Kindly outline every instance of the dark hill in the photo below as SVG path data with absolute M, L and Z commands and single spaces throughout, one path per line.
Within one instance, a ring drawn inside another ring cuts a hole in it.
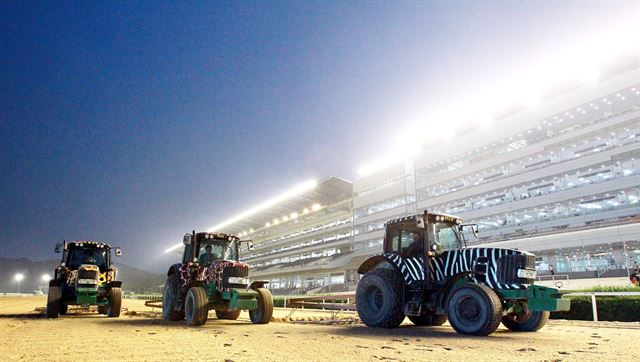
M 24 293 L 31 293 L 35 290 L 46 290 L 48 284 L 42 281 L 42 275 L 47 274 L 52 276 L 55 268 L 59 264 L 59 260 L 34 261 L 24 258 L 16 259 L 0 258 L 0 293 L 13 293 L 17 292 L 18 283 L 14 280 L 15 273 L 20 273 L 24 274 L 24 278 L 20 284 L 20 291 Z M 121 264 L 116 264 L 118 271 L 118 280 L 123 280 L 123 289 L 126 291 L 131 291 L 139 293 L 161 292 L 165 279 L 164 275 L 148 272 Z

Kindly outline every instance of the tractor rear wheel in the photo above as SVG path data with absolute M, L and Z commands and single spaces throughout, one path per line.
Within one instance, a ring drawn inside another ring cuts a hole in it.
M 109 291 L 109 305 L 107 309 L 107 313 L 106 313 L 108 317 L 119 317 L 121 310 L 121 301 L 122 297 L 121 288 L 117 287 L 112 287 Z
M 178 311 L 178 297 L 180 289 L 178 275 L 174 273 L 168 276 L 164 286 L 162 307 L 163 319 L 169 321 L 176 321 L 183 320 L 185 317 L 184 309 L 182 308 Z
M 409 320 L 417 326 L 440 326 L 444 324 L 447 320 L 447 315 L 437 315 L 429 312 L 418 316 L 408 316 Z
M 208 316 L 208 298 L 205 289 L 202 287 L 191 287 L 187 293 L 185 300 L 185 316 L 188 325 L 199 326 L 206 323 Z
M 48 293 L 46 313 L 47 318 L 57 318 L 60 314 L 62 303 L 62 291 L 61 287 L 55 286 L 50 286 Z
M 470 283 L 465 283 L 452 290 L 447 302 L 447 309 L 449 321 L 452 327 L 460 334 L 465 334 L 483 336 L 489 335 L 495 331 L 499 325 L 502 318 L 502 305 L 500 299 L 493 290 L 482 284 Z
M 356 292 L 356 306 L 359 317 L 366 325 L 371 327 L 394 328 L 400 325 L 405 317 L 403 310 L 403 305 L 404 283 L 400 275 L 393 270 L 383 269 L 376 269 L 365 274 L 358 284 Z
M 62 302 L 61 301 L 60 310 L 60 315 L 66 315 L 68 310 L 68 305 Z
M 512 331 L 525 332 L 531 332 L 536 331 L 540 329 L 545 325 L 549 318 L 551 312 L 545 311 L 528 311 L 527 313 L 521 316 L 513 315 L 508 315 L 503 317 L 502 320 L 503 325 Z
M 241 312 L 241 310 L 237 309 L 239 310 L 230 310 L 224 311 L 216 310 L 215 313 L 218 319 L 234 320 L 238 319 Z
M 253 324 L 266 324 L 270 322 L 273 314 L 273 299 L 271 293 L 265 288 L 257 288 L 254 290 L 258 293 L 257 300 L 257 309 L 253 310 L 249 310 L 250 319 Z

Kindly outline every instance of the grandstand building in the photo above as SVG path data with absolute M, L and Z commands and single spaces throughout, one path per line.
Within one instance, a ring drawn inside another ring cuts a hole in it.
M 552 265 L 557 274 L 570 274 L 574 277 L 613 276 L 626 275 L 626 268 L 640 265 L 640 69 L 635 58 L 631 62 L 615 64 L 599 81 L 566 89 L 542 100 L 534 107 L 516 109 L 496 119 L 491 126 L 470 128 L 450 140 L 428 146 L 409 159 L 388 165 L 353 182 L 331 177 L 305 192 L 273 204 L 265 210 L 237 220 L 226 226 L 225 230 L 253 240 L 254 249 L 243 251 L 243 260 L 252 266 L 252 276 L 271 280 L 270 288 L 276 293 L 353 290 L 358 279 L 357 268 L 367 257 L 382 250 L 384 223 L 391 219 L 427 210 L 459 215 L 467 222 L 479 224 L 480 240 L 468 240 L 471 245 L 483 243 L 532 251 L 538 256 L 538 270 L 543 275 Z
M 399 163 L 354 182 L 354 248 L 357 254 L 371 254 L 381 250 L 384 222 L 388 219 L 424 210 L 438 211 L 461 216 L 465 221 L 479 224 L 482 243 L 498 243 L 502 246 L 530 250 L 538 255 L 538 269 L 544 273 L 553 264 L 556 273 L 581 272 L 586 276 L 601 275 L 613 269 L 624 270 L 623 265 L 640 265 L 640 95 L 640 73 L 636 61 L 613 71 L 607 79 L 557 95 L 531 108 L 518 111 L 497 120 L 492 126 L 470 130 L 449 141 L 427 148 L 410 161 Z
M 276 294 L 284 294 L 314 291 L 339 291 L 338 285 L 343 286 L 349 280 L 355 281 L 352 275 L 345 275 L 345 262 L 349 260 L 353 249 L 351 237 L 352 231 L 352 183 L 337 177 L 331 177 L 300 193 L 273 204 L 257 213 L 226 226 L 225 230 L 240 235 L 245 239 L 252 239 L 253 250 L 242 249 L 242 261 L 251 265 L 251 276 L 270 280 L 269 288 Z

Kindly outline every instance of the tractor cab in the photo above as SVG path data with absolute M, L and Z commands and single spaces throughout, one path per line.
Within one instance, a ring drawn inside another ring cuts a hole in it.
M 397 253 L 404 258 L 425 256 L 441 256 L 445 251 L 458 250 L 466 247 L 465 237 L 463 232 L 469 229 L 476 235 L 477 228 L 476 224 L 463 224 L 460 218 L 444 214 L 426 213 L 424 214 L 405 217 L 389 221 L 386 225 L 386 233 L 383 248 L 385 253 Z
M 195 233 L 184 235 L 183 242 L 185 246 L 183 258 L 183 263 L 196 263 L 200 266 L 209 266 L 216 261 L 238 261 L 238 252 L 240 240 L 237 236 L 224 233 L 193 232 Z

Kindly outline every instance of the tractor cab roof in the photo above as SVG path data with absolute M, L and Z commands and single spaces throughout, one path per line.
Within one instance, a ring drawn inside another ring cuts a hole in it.
M 197 233 L 196 234 L 196 238 L 199 239 L 212 239 L 228 241 L 228 242 L 240 240 L 238 236 L 230 234 L 218 232 L 199 232 Z
M 73 240 L 71 241 L 65 240 L 65 242 L 68 248 L 70 247 L 91 248 L 102 248 L 109 249 L 112 247 L 107 243 L 96 241 L 85 241 L 77 240 L 79 241 Z
M 461 224 L 463 220 L 459 217 L 443 213 L 435 213 L 425 212 L 425 214 L 410 215 L 390 220 L 385 225 L 404 224 L 411 222 L 417 223 L 420 219 L 424 218 L 426 213 L 429 222 L 449 222 L 459 224 Z

